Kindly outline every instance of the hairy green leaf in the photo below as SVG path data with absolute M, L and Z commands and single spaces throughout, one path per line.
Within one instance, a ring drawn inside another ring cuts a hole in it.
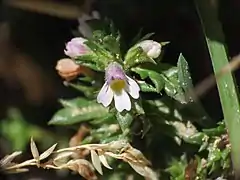
M 132 71 L 140 75 L 141 78 L 144 79 L 149 78 L 151 80 L 155 87 L 155 89 L 152 89 L 152 85 L 149 85 L 145 82 L 141 84 L 140 82 L 140 87 L 143 86 L 143 91 L 148 89 L 150 90 L 146 92 L 155 92 L 160 93 L 160 92 L 164 87 L 164 80 L 162 75 L 150 69 L 146 69 L 139 67 L 134 67 L 136 68 L 131 68 Z
M 119 59 L 120 57 L 120 45 L 116 38 L 110 35 L 106 36 L 103 39 L 103 47 L 108 50 L 108 51 L 112 53 L 113 56 L 115 56 L 115 58 Z
M 106 35 L 106 33 L 101 30 L 95 30 L 94 32 L 93 30 L 92 40 L 94 40 L 96 42 L 100 43 L 104 40 L 103 39 Z
M 83 107 L 88 105 L 91 104 L 91 101 L 90 101 L 85 98 L 78 97 L 80 98 L 69 99 L 71 100 L 60 99 L 59 102 L 63 105 L 61 106 L 68 107 Z
M 181 86 L 180 85 L 178 78 L 178 72 L 176 68 L 172 68 L 167 71 L 165 71 L 163 76 L 165 83 L 165 85 L 164 89 L 167 95 L 182 103 L 186 103 L 186 100 L 185 95 Z
M 190 91 L 189 90 L 189 88 L 193 88 L 193 86 L 191 76 L 189 71 L 189 67 L 187 62 L 182 54 L 180 54 L 177 65 L 178 69 L 178 76 L 179 82 L 181 86 L 184 90 L 186 92 Z
M 104 71 L 105 67 L 104 64 L 103 64 L 97 60 L 96 61 L 96 62 L 91 61 L 87 61 L 84 59 L 83 58 L 85 57 L 77 57 L 79 58 L 75 60 L 76 64 L 87 67 L 93 70 L 98 71 Z
M 124 63 L 124 67 L 125 69 L 129 69 L 130 68 L 138 65 L 144 63 L 148 63 L 146 62 L 151 63 L 156 64 L 156 63 L 152 58 L 148 57 L 146 53 L 145 53 L 141 47 L 137 47 L 135 46 L 131 48 L 130 48 L 126 54 L 125 57 Z
M 146 83 L 145 81 L 138 81 L 138 85 L 139 85 L 142 92 L 157 92 L 157 89 L 151 85 Z
M 149 77 L 155 86 L 158 93 L 160 93 L 160 92 L 164 87 L 164 81 L 162 77 L 163 76 L 155 72 L 150 72 L 149 75 Z
M 116 117 L 119 124 L 123 132 L 129 128 L 133 120 L 133 117 L 131 113 L 129 112 L 117 112 Z
M 206 134 L 211 137 L 212 136 L 219 136 L 225 133 L 226 133 L 226 128 L 224 123 L 220 123 L 219 126 L 218 126 L 215 128 L 203 129 L 202 131 Z
M 94 41 L 90 40 L 86 41 L 85 43 L 95 54 L 98 58 L 98 62 L 100 62 L 106 66 L 107 66 L 107 64 L 114 60 L 114 58 L 110 52 L 106 50 L 103 46 L 99 44 Z
M 83 93 L 86 97 L 91 98 L 93 98 L 95 94 L 93 93 L 97 90 L 95 88 L 88 86 L 83 85 L 79 83 L 80 84 L 76 84 L 70 83 L 68 81 L 67 85 L 74 88 L 79 91 Z
M 201 145 L 204 140 L 204 136 L 205 138 L 206 136 L 204 133 L 200 132 L 197 133 L 193 135 L 188 137 L 184 137 L 184 140 L 189 143 L 193 144 L 197 144 Z
M 101 118 L 108 115 L 108 109 L 105 108 L 99 104 L 93 103 L 83 107 L 70 107 L 64 108 L 58 111 L 49 122 L 49 124 L 60 125 L 69 125 L 85 121 L 93 120 L 94 119 Z

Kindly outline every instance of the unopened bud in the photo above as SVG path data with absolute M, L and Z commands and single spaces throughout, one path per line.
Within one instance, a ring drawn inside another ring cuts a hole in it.
M 136 46 L 140 46 L 147 55 L 151 58 L 156 58 L 160 55 L 161 51 L 161 44 L 155 41 L 151 40 L 145 40 L 141 42 Z
M 78 38 L 74 38 L 66 44 L 66 50 L 64 50 L 65 54 L 70 57 L 73 58 L 77 58 L 79 56 L 87 54 L 91 51 L 91 50 L 83 43 L 87 41 L 86 39 L 79 37 Z

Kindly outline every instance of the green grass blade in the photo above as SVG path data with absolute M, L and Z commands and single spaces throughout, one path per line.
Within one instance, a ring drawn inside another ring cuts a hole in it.
M 226 72 L 226 74 L 220 78 L 217 78 L 217 85 L 221 102 L 223 112 L 225 121 L 229 134 L 230 141 L 232 148 L 232 159 L 233 167 L 235 171 L 236 178 L 239 179 L 240 177 L 240 110 L 238 92 L 234 77 L 231 72 Z M 203 30 L 204 30 L 206 37 L 207 44 L 215 74 L 221 69 L 229 63 L 228 58 L 224 44 L 224 37 L 222 29 L 221 24 L 218 20 L 218 12 L 217 1 L 201 0 L 195 0 L 198 10 L 199 15 L 202 21 Z

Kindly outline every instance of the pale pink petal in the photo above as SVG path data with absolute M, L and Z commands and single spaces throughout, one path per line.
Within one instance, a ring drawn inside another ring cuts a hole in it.
M 113 97 L 113 92 L 112 90 L 106 82 L 105 83 L 101 89 L 97 97 L 97 102 L 103 104 L 104 108 L 105 107 L 109 106 L 112 101 Z
M 139 94 L 140 88 L 138 84 L 132 79 L 130 77 L 126 76 L 127 78 L 128 85 L 127 89 L 128 93 L 133 97 L 131 98 L 137 99 L 139 98 Z
M 114 93 L 114 96 L 115 106 L 117 110 L 117 111 L 122 112 L 125 108 L 125 110 L 130 111 L 131 107 L 131 102 L 129 96 L 125 90 L 121 90 L 123 91 L 120 93 Z
M 70 57 L 72 57 L 72 55 L 68 50 L 64 50 L 65 55 L 66 55 Z
M 80 37 L 78 38 L 74 38 L 66 44 L 66 50 L 64 51 L 66 55 L 71 57 L 73 58 L 77 58 L 75 57 L 80 56 L 86 54 L 90 52 L 90 49 L 83 43 L 88 40 L 85 39 Z
M 86 40 L 87 42 L 87 39 L 80 37 L 76 37 L 78 38 L 74 38 L 70 41 L 73 42 L 75 44 L 80 44 L 80 45 L 84 43 Z

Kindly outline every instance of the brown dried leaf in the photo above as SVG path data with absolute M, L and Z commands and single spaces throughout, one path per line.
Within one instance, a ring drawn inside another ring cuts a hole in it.
M 141 164 L 142 163 L 137 160 L 139 159 L 135 159 L 137 158 L 132 155 L 132 154 L 125 152 L 121 154 L 123 160 L 127 162 L 132 162 Z
M 158 180 L 156 173 L 150 168 L 147 166 L 142 165 L 137 163 L 129 162 L 128 162 L 131 167 L 139 174 L 141 175 L 147 179 L 152 180 Z
M 117 141 L 113 141 L 108 144 L 108 148 L 112 150 L 112 151 L 116 150 L 120 150 L 129 146 L 129 143 L 127 141 L 123 140 L 119 140 Z
M 90 154 L 90 150 L 88 149 L 80 149 L 75 151 L 74 150 L 75 154 L 73 154 L 72 158 L 75 159 L 83 159 Z
M 57 143 L 55 144 L 48 149 L 43 153 L 41 154 L 39 159 L 42 160 L 50 156 L 56 147 L 57 145 Z
M 75 153 L 70 151 L 65 151 L 67 152 L 63 152 L 58 154 L 57 155 L 54 159 L 55 160 L 60 160 L 71 156 Z
M 121 154 L 117 154 L 110 152 L 105 152 L 104 154 L 113 158 L 118 159 L 124 160 L 122 159 L 124 159 L 122 155 Z
M 80 166 L 78 172 L 80 175 L 89 180 L 97 180 L 98 179 L 94 172 L 95 171 L 89 171 L 89 168 L 85 166 Z
M 148 175 L 149 176 L 145 179 L 154 180 L 158 180 L 159 179 L 157 175 L 152 169 L 147 166 L 146 165 L 145 170 Z
M 191 159 L 189 163 L 185 169 L 185 173 L 184 177 L 185 175 L 185 180 L 194 180 L 196 177 L 198 163 L 196 159 Z
M 99 158 L 101 162 L 106 168 L 111 169 L 112 169 L 109 165 L 105 156 L 102 154 L 103 155 L 99 155 Z
M 2 160 L 1 158 L 0 165 L 1 167 L 5 167 L 9 165 L 12 161 L 12 160 L 22 153 L 21 151 L 17 151 L 9 155 L 6 155 Z
M 93 150 L 91 150 L 91 158 L 93 165 L 98 172 L 102 175 L 103 174 L 100 160 L 98 154 Z
M 30 146 L 33 157 L 38 163 L 40 159 L 39 158 L 39 153 L 36 145 L 32 137 L 31 140 Z
M 145 165 L 151 165 L 150 161 L 148 161 L 144 155 L 143 156 L 142 152 L 132 147 L 130 147 L 130 148 L 126 150 L 126 152 L 130 158 L 134 157 L 136 161 L 137 161 Z
M 79 128 L 77 133 L 71 138 L 69 143 L 69 147 L 72 147 L 80 145 L 84 137 L 88 134 L 90 130 L 87 126 L 88 125 L 83 124 L 85 125 L 81 125 Z
M 64 152 L 57 154 L 57 155 L 53 160 L 53 164 L 57 165 L 55 166 L 60 166 L 64 163 L 66 162 L 67 158 L 73 155 L 75 153 L 73 152 Z
M 144 167 L 145 166 L 136 163 L 130 162 L 128 162 L 131 167 L 139 174 L 142 176 L 147 177 Z
M 67 167 L 72 170 L 77 172 L 83 177 L 86 179 L 91 180 L 97 180 L 97 177 L 94 172 L 94 169 L 91 163 L 84 159 L 79 159 L 77 160 L 71 160 L 67 163 Z

